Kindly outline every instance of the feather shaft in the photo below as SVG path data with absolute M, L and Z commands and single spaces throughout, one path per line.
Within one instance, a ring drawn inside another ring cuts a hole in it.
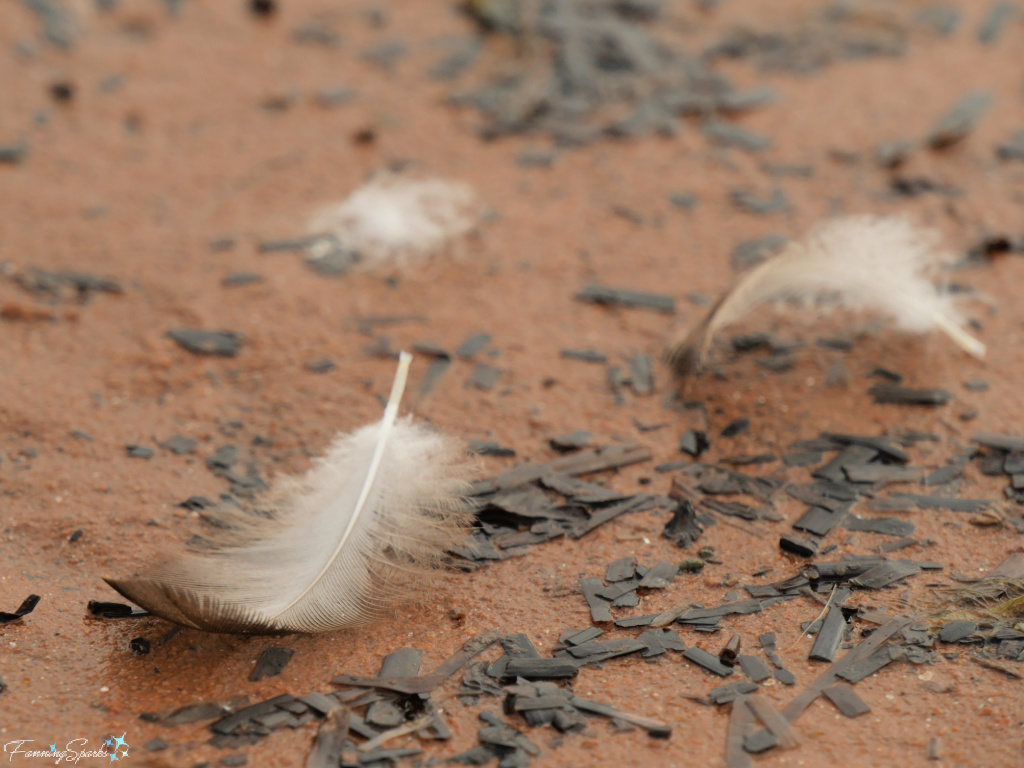
M 383 458 L 386 445 L 397 417 L 400 404 L 406 386 L 412 355 L 403 351 L 399 354 L 399 362 L 380 428 L 378 438 L 367 474 L 362 486 L 354 509 L 340 540 L 331 556 L 320 571 L 306 588 L 287 605 L 271 618 L 276 619 L 299 602 L 319 584 L 347 543 L 364 510 Z

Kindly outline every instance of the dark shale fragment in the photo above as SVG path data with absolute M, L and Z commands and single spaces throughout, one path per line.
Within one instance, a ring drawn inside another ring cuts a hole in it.
M 586 287 L 574 297 L 578 300 L 591 303 L 629 308 L 646 308 L 661 312 L 670 313 L 675 312 L 675 301 L 673 297 L 665 295 L 653 294 L 625 289 L 593 285 Z
M 173 329 L 168 332 L 168 336 L 184 349 L 195 354 L 234 357 L 241 350 L 243 338 L 241 334 L 229 331 L 213 331 L 197 329 Z
M 953 108 L 936 122 L 926 138 L 927 145 L 934 150 L 940 150 L 945 149 L 959 142 L 972 132 L 980 119 L 989 109 L 992 105 L 994 100 L 991 94 L 984 92 L 971 92 L 962 97 Z
M 255 682 L 281 674 L 294 652 L 294 650 L 280 647 L 270 647 L 264 651 L 252 673 L 250 679 Z
M 872 386 L 867 392 L 873 396 L 875 403 L 880 404 L 942 406 L 953 399 L 953 395 L 945 389 L 916 389 L 893 384 L 878 383 Z
M 840 682 L 826 688 L 822 692 L 836 707 L 844 717 L 852 718 L 871 712 L 870 708 L 849 684 Z
M 733 673 L 733 668 L 722 663 L 717 657 L 698 647 L 691 647 L 683 652 L 684 658 L 712 673 L 723 677 L 727 677 Z
M 42 598 L 38 595 L 32 594 L 25 598 L 18 608 L 12 613 L 0 611 L 0 626 L 17 621 L 30 614 L 36 607 Z
M 845 634 L 847 627 L 846 621 L 841 606 L 833 605 L 827 613 L 818 633 L 814 644 L 808 657 L 814 660 L 831 662 L 833 661 Z

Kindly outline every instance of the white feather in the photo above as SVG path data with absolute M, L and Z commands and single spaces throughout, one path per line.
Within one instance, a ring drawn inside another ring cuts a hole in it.
M 460 495 L 465 487 L 466 466 L 450 439 L 407 420 L 395 421 L 411 357 L 403 352 L 390 398 L 382 421 L 338 438 L 325 456 L 305 477 L 282 481 L 269 499 L 272 511 L 266 517 L 238 514 L 225 516 L 230 525 L 211 551 L 185 555 L 157 566 L 148 573 L 134 579 L 106 580 L 119 592 L 156 615 L 187 626 L 211 631 L 257 633 L 326 631 L 373 621 L 395 603 L 423 589 L 423 578 L 438 566 L 446 548 L 459 541 L 469 516 Z
M 359 258 L 369 264 L 405 256 L 426 256 L 437 252 L 451 239 L 469 232 L 480 219 L 480 205 L 475 192 L 468 184 L 442 179 L 418 179 L 382 171 L 340 203 L 323 209 L 312 218 L 308 228 L 311 234 L 332 236 L 314 244 L 311 253 L 314 259 L 327 255 L 339 245 L 358 254 Z
M 985 355 L 985 346 L 965 331 L 950 294 L 937 282 L 950 257 L 936 249 L 936 235 L 916 227 L 906 218 L 859 215 L 830 220 L 813 229 L 803 241 L 791 243 L 779 255 L 753 268 L 709 310 L 701 322 L 670 344 L 667 357 L 683 375 L 701 368 L 714 334 L 764 303 L 786 299 L 809 301 L 833 298 L 849 309 L 879 312 L 892 318 L 898 328 L 917 334 L 937 329 L 945 333 L 966 352 L 979 358 Z

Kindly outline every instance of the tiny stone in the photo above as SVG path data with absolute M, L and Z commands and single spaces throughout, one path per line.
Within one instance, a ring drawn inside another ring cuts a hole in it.
M 304 362 L 304 368 L 308 371 L 319 374 L 328 373 L 337 369 L 337 366 L 335 362 L 329 358 L 324 358 L 321 359 Z
M 154 455 L 154 450 L 147 447 L 136 445 L 127 445 L 126 450 L 127 456 L 132 458 L 149 459 Z

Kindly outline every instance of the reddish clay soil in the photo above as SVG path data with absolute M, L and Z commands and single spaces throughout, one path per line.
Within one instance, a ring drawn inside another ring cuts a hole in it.
M 426 77 L 441 36 L 467 33 L 467 23 L 445 2 L 390 2 L 384 29 L 368 24 L 365 4 L 295 0 L 267 24 L 254 19 L 240 3 L 186 2 L 176 18 L 159 3 L 126 2 L 107 14 L 81 2 L 85 32 L 68 52 L 44 45 L 26 59 L 14 46 L 37 35 L 38 19 L 22 4 L 6 4 L 0 29 L 0 143 L 29 142 L 23 162 L 0 165 L 0 423 L 0 609 L 11 611 L 31 592 L 43 597 L 34 614 L 0 629 L 0 741 L 30 739 L 41 745 L 127 733 L 131 765 L 186 766 L 221 760 L 204 723 L 170 728 L 138 718 L 196 702 L 336 690 L 329 682 L 338 673 L 375 675 L 385 654 L 407 645 L 425 649 L 427 670 L 479 632 L 524 632 L 548 656 L 564 628 L 591 626 L 576 580 L 627 554 L 647 564 L 691 556 L 660 537 L 664 513 L 629 514 L 579 541 L 558 540 L 469 574 L 451 573 L 437 590 L 370 629 L 280 638 L 226 636 L 187 630 L 161 646 L 170 625 L 161 620 L 101 621 L 86 617 L 88 600 L 119 600 L 101 577 L 131 572 L 203 530 L 197 515 L 176 505 L 193 494 L 215 498 L 228 488 L 203 462 L 226 442 L 252 453 L 266 476 L 304 471 L 335 435 L 378 419 L 394 362 L 369 356 L 358 317 L 420 316 L 382 329 L 396 350 L 427 339 L 452 349 L 473 332 L 489 331 L 502 379 L 487 393 L 465 385 L 475 363 L 456 359 L 432 395 L 414 396 L 428 361 L 418 358 L 405 408 L 460 439 L 493 439 L 517 451 L 517 459 L 481 459 L 481 475 L 552 456 L 550 436 L 588 428 L 598 443 L 637 438 L 655 458 L 604 477 L 615 490 L 667 492 L 672 475 L 653 473 L 656 463 L 679 460 L 678 435 L 690 428 L 707 429 L 714 439 L 709 459 L 775 450 L 828 430 L 874 435 L 920 429 L 940 436 L 913 449 L 914 465 L 936 468 L 969 445 L 973 432 L 1024 433 L 1023 257 L 1008 255 L 956 274 L 981 297 L 967 304 L 990 354 L 978 363 L 939 336 L 865 335 L 847 353 L 815 347 L 814 338 L 837 332 L 835 320 L 814 326 L 764 313 L 750 327 L 809 342 L 792 369 L 778 374 L 716 348 L 724 377 L 703 376 L 685 394 L 704 409 L 666 410 L 676 383 L 658 363 L 655 394 L 615 404 L 603 367 L 560 357 L 565 348 L 599 348 L 616 365 L 641 352 L 658 360 L 672 332 L 700 316 L 687 294 L 718 295 L 734 278 L 727 255 L 738 242 L 774 231 L 793 237 L 835 212 L 905 213 L 941 231 L 950 247 L 962 253 L 988 232 L 1024 232 L 1024 163 L 998 163 L 993 147 L 1024 126 L 1024 32 L 1018 20 L 991 46 L 975 37 L 988 2 L 962 2 L 963 24 L 949 39 L 915 33 L 905 56 L 840 62 L 813 75 L 761 74 L 742 62 L 720 65 L 739 86 L 772 85 L 780 101 L 739 121 L 775 143 L 760 156 L 712 148 L 693 124 L 676 137 L 607 142 L 561 154 L 551 168 L 520 167 L 515 155 L 544 139 L 478 140 L 479 116 L 444 104 L 451 86 Z M 757 758 L 757 765 L 873 765 L 1011 766 L 1024 764 L 1022 683 L 975 664 L 970 650 L 954 646 L 952 659 L 920 667 L 900 661 L 856 686 L 872 712 L 850 721 L 821 699 L 798 721 L 802 746 Z M 465 180 L 498 213 L 473 237 L 427 262 L 330 280 L 309 270 L 298 253 L 260 253 L 258 242 L 300 236 L 312 211 L 355 190 L 372 170 L 413 158 L 430 174 Z M 648 664 L 633 656 L 581 670 L 575 692 L 672 725 L 668 741 L 592 720 L 584 733 L 560 737 L 549 727 L 531 730 L 543 766 L 722 765 L 728 712 L 683 697 L 721 684 L 674 653 Z M 904 553 L 945 567 L 886 591 L 857 593 L 854 602 L 900 613 L 954 573 L 982 576 L 1022 543 L 1010 526 L 975 526 L 954 512 L 914 511 L 904 515 L 931 544 Z M 752 529 L 716 524 L 699 539 L 723 561 L 645 597 L 636 614 L 694 602 L 717 604 L 731 588 L 790 577 L 801 565 L 777 547 L 789 524 L 760 522 Z M 915 151 L 901 172 L 962 188 L 962 196 L 893 197 L 871 151 L 883 140 L 924 136 L 935 120 L 971 89 L 992 92 L 996 102 L 967 139 L 944 152 Z M 717 636 L 681 630 L 687 642 L 716 652 L 734 631 L 753 649 L 760 633 L 773 631 L 798 687 L 765 684 L 763 693 L 780 708 L 822 671 L 798 631 L 821 607 L 803 598 L 731 620 Z M 818 7 L 815 3 L 731 0 L 707 16 L 682 1 L 668 16 L 699 47 L 739 21 L 785 28 Z M 423 746 L 423 759 L 443 759 L 476 746 L 480 710 L 500 711 L 498 700 L 460 704 L 457 675 L 434 694 L 454 732 L 448 743 L 402 737 L 393 746 Z M 31 268 L 82 272 L 117 279 L 125 292 L 55 301 L 28 293 L 13 279 Z M 877 366 L 903 372 L 909 385 L 946 387 L 956 399 L 937 409 L 874 405 L 867 391 Z M 673 295 L 677 314 L 588 306 L 572 296 L 589 282 Z M 254 766 L 302 765 L 317 728 L 309 724 L 240 749 Z M 236 358 L 197 357 L 178 347 L 166 333 L 184 326 L 243 333 L 244 347 Z M 793 208 L 768 217 L 737 211 L 728 190 L 784 188 Z M 336 48 L 295 44 L 291 31 L 319 13 L 335 21 L 344 41 Z M 296 651 L 283 675 L 249 682 L 255 659 L 273 644 Z M 359 53 L 391 37 L 406 40 L 410 51 L 388 74 Z M 985 477 L 971 464 L 957 496 L 1000 499 L 1006 479 Z M 881 537 L 839 530 L 829 537 L 837 555 L 873 552 Z M 315 105 L 311 93 L 341 83 L 356 87 L 356 98 L 335 110 Z M 174 434 L 198 440 L 197 454 L 180 457 L 156 446 Z M 810 177 L 768 177 L 763 162 L 811 166 Z M 259 284 L 225 289 L 221 278 L 238 271 L 262 274 Z M 847 386 L 825 387 L 826 372 L 837 358 L 848 368 Z M 737 439 L 718 438 L 721 428 L 741 415 L 753 424 Z M 49 86 L 65 79 L 76 86 L 71 102 L 55 102 Z M 699 197 L 693 211 L 673 209 L 668 196 L 681 191 Z M 791 523 L 803 507 L 783 494 L 775 507 Z M 303 364 L 326 357 L 337 362 L 334 372 L 313 374 Z M 154 642 L 151 654 L 135 656 L 128 642 L 139 635 Z M 126 456 L 128 443 L 156 449 L 150 461 Z M 281 111 L 262 106 L 295 90 L 299 97 Z M 235 237 L 235 247 L 213 252 L 209 240 Z M 641 224 L 611 213 L 616 206 L 639 212 Z M 159 753 L 140 749 L 157 736 L 170 746 Z M 111 74 L 124 77 L 119 90 L 100 88 Z M 975 378 L 989 382 L 986 392 L 964 388 Z M 352 136 L 370 129 L 376 141 L 359 144 Z M 789 469 L 786 478 L 805 482 L 808 470 Z M 927 759 L 931 739 L 938 739 L 938 763 Z M 636 422 L 667 426 L 641 433 Z

